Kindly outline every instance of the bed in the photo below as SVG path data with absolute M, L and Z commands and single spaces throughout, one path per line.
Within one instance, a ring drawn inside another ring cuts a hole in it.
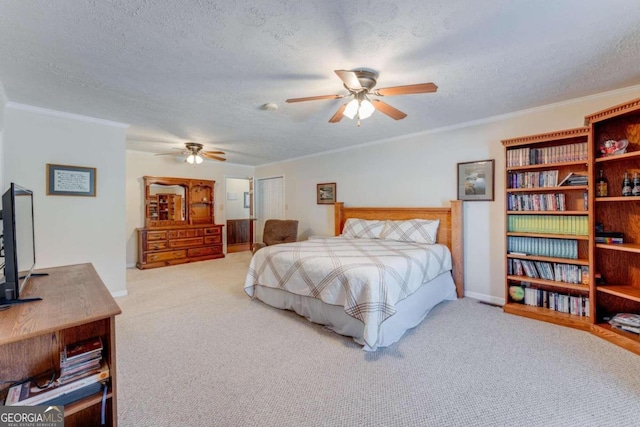
M 351 337 L 367 351 L 374 351 L 397 342 L 406 331 L 418 325 L 434 306 L 444 301 L 463 297 L 462 201 L 451 201 L 451 206 L 447 208 L 348 207 L 341 203 L 335 203 L 335 237 L 313 237 L 306 241 L 270 246 L 257 251 L 252 258 L 243 289 L 250 296 L 276 308 L 291 310 L 313 322 L 323 325 L 339 334 Z M 367 238 L 353 233 L 353 224 L 407 224 L 409 219 L 422 224 L 437 222 L 437 236 L 436 240 L 397 241 L 388 232 L 387 225 L 382 225 L 386 238 L 374 233 L 375 238 Z

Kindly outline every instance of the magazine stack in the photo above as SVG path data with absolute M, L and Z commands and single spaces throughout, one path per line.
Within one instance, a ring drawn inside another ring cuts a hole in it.
M 612 326 L 618 329 L 637 334 L 640 334 L 640 315 L 631 313 L 617 313 L 609 322 Z
M 5 406 L 66 405 L 84 398 L 107 390 L 107 382 L 109 378 L 109 368 L 102 355 L 103 345 L 99 336 L 88 340 L 68 345 L 64 349 L 60 354 L 60 375 L 57 379 L 51 378 L 47 383 L 31 378 L 15 384 L 10 387 L 5 401 Z

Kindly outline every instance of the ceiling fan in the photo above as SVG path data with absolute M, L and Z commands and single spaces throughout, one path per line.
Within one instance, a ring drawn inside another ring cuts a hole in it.
M 360 119 L 365 119 L 371 116 L 376 109 L 395 120 L 400 120 L 406 117 L 405 113 L 378 99 L 369 99 L 369 96 L 376 96 L 380 97 L 398 95 L 437 92 L 437 86 L 432 83 L 424 83 L 375 89 L 378 75 L 375 71 L 361 69 L 352 71 L 344 70 L 333 70 L 343 82 L 345 88 L 350 92 L 346 94 L 326 95 L 287 99 L 286 103 L 291 103 L 316 100 L 348 98 L 354 97 L 350 101 L 342 105 L 333 116 L 329 119 L 329 123 L 337 123 L 345 116 L 352 120 L 356 116 L 360 127 Z
M 155 155 L 183 155 L 187 156 L 185 161 L 191 164 L 199 164 L 203 162 L 203 158 L 220 161 L 226 161 L 226 159 L 220 156 L 226 154 L 222 151 L 203 151 L 203 144 L 191 142 L 185 142 L 185 149 L 174 148 L 174 150 L 179 150 L 179 152 L 174 152 L 160 153 Z

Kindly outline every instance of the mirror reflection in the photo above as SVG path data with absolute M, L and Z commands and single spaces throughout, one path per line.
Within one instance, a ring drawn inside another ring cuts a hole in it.
M 149 219 L 156 221 L 182 221 L 186 220 L 185 201 L 186 190 L 183 186 L 177 185 L 149 184 L 149 190 L 150 202 Z

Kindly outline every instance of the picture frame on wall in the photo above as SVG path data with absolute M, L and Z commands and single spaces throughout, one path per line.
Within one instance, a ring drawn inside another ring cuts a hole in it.
M 96 168 L 79 166 L 75 166 L 52 164 L 46 164 L 47 186 L 47 195 L 76 196 L 96 197 Z
M 321 183 L 317 185 L 317 204 L 334 204 L 336 201 L 336 183 Z
M 494 201 L 494 193 L 495 163 L 495 159 L 467 162 L 457 164 L 457 182 L 458 200 L 471 201 Z
M 244 204 L 244 208 L 249 208 L 250 206 L 250 193 L 248 192 L 244 192 L 244 200 L 243 198 Z

